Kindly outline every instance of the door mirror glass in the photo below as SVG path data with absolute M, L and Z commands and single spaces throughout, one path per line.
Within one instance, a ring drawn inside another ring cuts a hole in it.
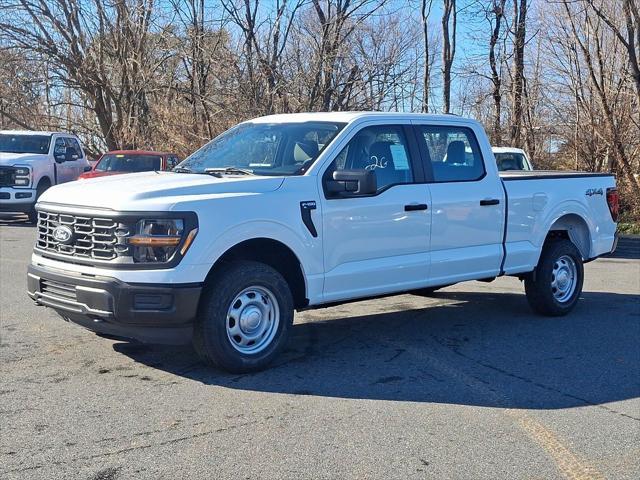
M 90 166 L 85 166 L 83 170 L 83 172 L 88 172 L 92 170 L 92 167 Z
M 335 170 L 332 175 L 332 179 L 326 181 L 326 187 L 328 192 L 335 196 L 351 196 L 375 194 L 377 190 L 377 183 L 374 171 L 365 169 Z
M 66 147 L 65 151 L 64 160 L 65 161 L 73 161 L 78 159 L 79 158 L 75 149 L 76 148 L 70 147 Z

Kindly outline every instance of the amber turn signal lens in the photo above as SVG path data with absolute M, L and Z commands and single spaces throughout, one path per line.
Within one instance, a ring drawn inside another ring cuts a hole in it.
M 180 254 L 184 256 L 184 255 L 191 245 L 195 237 L 198 232 L 198 228 L 193 228 L 189 233 L 185 241 L 185 242 L 180 251 Z
M 167 247 L 176 246 L 180 243 L 181 237 L 179 236 L 153 236 L 137 235 L 130 238 L 129 241 L 130 244 L 136 246 L 159 247 Z

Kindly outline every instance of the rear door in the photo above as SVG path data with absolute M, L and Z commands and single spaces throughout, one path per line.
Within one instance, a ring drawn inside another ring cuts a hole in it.
M 493 158 L 485 159 L 478 141 L 484 134 L 466 126 L 434 124 L 414 122 L 414 126 L 427 174 L 433 180 L 430 185 L 432 218 L 430 251 L 431 262 L 429 283 L 433 285 L 495 276 L 499 274 L 503 253 L 503 246 L 505 197 L 503 187 L 494 164 L 486 167 L 488 161 L 493 162 Z M 490 149 L 488 144 L 484 150 Z
M 428 278 L 430 222 L 430 199 L 429 186 L 425 183 L 418 148 L 408 121 L 407 124 L 379 124 L 367 126 L 357 131 L 325 171 L 322 176 L 324 194 L 322 198 L 323 240 L 325 276 L 324 295 L 326 301 L 360 297 L 410 289 L 424 285 Z M 326 182 L 337 169 L 366 169 L 375 171 L 378 186 L 376 194 L 347 197 L 333 197 L 327 192 Z

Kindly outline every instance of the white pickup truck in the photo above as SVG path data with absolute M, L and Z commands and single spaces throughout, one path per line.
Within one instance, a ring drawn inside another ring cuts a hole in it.
M 5 131 L 0 131 L 0 212 L 10 212 L 27 213 L 32 222 L 36 222 L 35 204 L 44 191 L 53 185 L 75 180 L 90 167 L 77 136 L 68 133 L 35 131 Z
M 571 172 L 498 172 L 489 141 L 479 123 L 454 116 L 372 113 L 311 113 L 263 117 L 240 124 L 206 144 L 170 172 L 153 172 L 75 182 L 47 190 L 38 204 L 38 234 L 28 274 L 28 293 L 36 303 L 54 308 L 62 317 L 106 336 L 166 343 L 192 342 L 204 361 L 240 373 L 265 367 L 285 345 L 295 311 L 370 297 L 413 291 L 423 292 L 463 281 L 510 275 L 524 280 L 528 301 L 535 311 L 545 315 L 565 315 L 577 304 L 583 281 L 583 264 L 615 249 L 618 196 L 612 175 Z

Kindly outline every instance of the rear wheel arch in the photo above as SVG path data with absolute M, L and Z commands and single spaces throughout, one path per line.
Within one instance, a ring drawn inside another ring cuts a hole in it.
M 545 239 L 545 243 L 556 238 L 565 238 L 571 241 L 579 251 L 585 261 L 589 259 L 591 250 L 591 234 L 587 221 L 581 216 L 574 213 L 570 213 L 562 216 L 553 222 L 549 230 Z
M 308 305 L 306 281 L 302 265 L 298 257 L 290 247 L 280 241 L 270 238 L 262 237 L 242 241 L 227 249 L 215 262 L 209 271 L 205 283 L 209 283 L 210 279 L 226 264 L 236 261 L 254 261 L 268 265 L 278 271 L 286 281 L 291 291 L 295 308 L 302 308 Z

